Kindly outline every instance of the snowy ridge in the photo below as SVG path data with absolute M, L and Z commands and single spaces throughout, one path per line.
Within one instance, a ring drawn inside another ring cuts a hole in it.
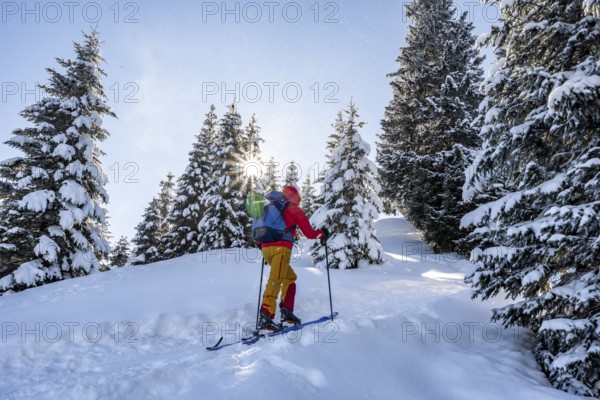
M 451 254 L 430 254 L 417 233 L 402 217 L 378 220 L 376 226 L 385 254 L 385 264 L 351 271 L 331 270 L 334 309 L 341 314 L 336 323 L 248 346 L 230 347 L 217 352 L 207 352 L 204 346 L 214 344 L 219 335 L 239 335 L 245 324 L 253 325 L 258 290 L 260 261 L 255 250 L 231 250 L 195 254 L 153 264 L 123 268 L 35 288 L 0 298 L 0 316 L 3 326 L 0 348 L 0 391 L 5 399 L 131 399 L 235 399 L 260 398 L 267 389 L 288 399 L 326 398 L 427 399 L 576 399 L 549 386 L 526 347 L 528 336 L 525 332 L 507 331 L 489 322 L 492 304 L 470 301 L 470 292 L 461 279 L 471 265 Z M 309 256 L 296 251 L 293 265 L 299 277 L 296 312 L 306 321 L 329 312 L 326 272 L 312 267 Z

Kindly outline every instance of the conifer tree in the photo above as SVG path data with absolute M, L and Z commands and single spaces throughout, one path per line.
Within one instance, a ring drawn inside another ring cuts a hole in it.
M 129 240 L 125 236 L 121 236 L 119 240 L 115 245 L 111 252 L 110 259 L 110 265 L 117 267 L 122 267 L 126 265 L 131 255 L 130 244 Z
M 135 265 L 147 264 L 165 259 L 165 238 L 170 231 L 171 226 L 168 218 L 173 202 L 174 175 L 169 172 L 166 180 L 160 181 L 160 191 L 157 197 L 153 198 L 145 210 L 141 221 L 136 227 L 136 234 L 133 240 L 135 247 L 132 258 L 132 264 Z
M 285 175 L 286 173 L 285 180 L 285 184 L 286 186 L 290 186 L 299 187 L 298 183 L 300 178 L 299 174 L 299 170 L 295 162 L 291 162 L 289 166 L 286 168 Z
M 334 123 L 331 125 L 334 130 L 328 139 L 326 147 L 327 151 L 327 164 L 325 170 L 331 166 L 332 158 L 333 151 L 338 147 L 344 135 L 344 129 L 346 128 L 343 111 L 339 110 L 337 114 Z
M 247 193 L 263 193 L 264 191 L 262 176 L 264 167 L 261 155 L 261 143 L 265 141 L 260 137 L 260 129 L 254 113 L 251 117 L 249 122 L 245 129 L 245 139 L 244 154 L 242 162 L 244 170 L 243 173 L 243 178 L 246 184 L 245 191 Z
M 141 265 L 150 263 L 161 260 L 159 252 L 161 244 L 161 239 L 158 234 L 159 227 L 161 220 L 158 211 L 158 200 L 155 196 L 150 202 L 149 205 L 145 208 L 142 220 L 136 227 L 136 234 L 132 241 L 135 246 L 132 253 L 131 262 L 132 265 Z
M 244 145 L 242 158 L 240 162 L 242 169 L 241 179 L 243 180 L 242 193 L 244 197 L 257 193 L 264 193 L 264 181 L 261 177 L 264 165 L 261 156 L 261 151 L 260 144 L 265 141 L 260 137 L 260 128 L 254 113 L 244 131 Z M 246 239 L 246 247 L 254 247 L 254 241 L 252 238 L 252 219 L 247 216 L 244 231 L 244 236 Z
M 248 237 L 244 234 L 249 218 L 245 209 L 245 197 L 243 172 L 239 165 L 240 161 L 244 159 L 244 147 L 246 143 L 246 136 L 241 128 L 242 122 L 234 103 L 230 106 L 228 111 L 220 121 L 218 133 L 213 152 L 218 169 L 209 186 L 209 190 L 202 196 L 202 207 L 206 210 L 199 224 L 199 251 L 237 247 L 244 247 L 248 245 Z
M 105 221 L 105 205 L 109 199 L 104 186 L 108 180 L 102 170 L 100 158 L 103 154 L 98 145 L 110 135 L 103 127 L 103 117 L 115 115 L 107 104 L 101 80 L 106 75 L 99 65 L 103 61 L 97 31 L 84 35 L 84 43 L 74 43 L 76 57 L 72 59 L 56 59 L 63 72 L 49 67 L 49 83 L 41 87 L 48 96 L 23 110 L 21 115 L 34 126 L 16 130 L 6 143 L 24 154 L 0 163 L 1 190 L 0 223 L 0 247 L 3 258 L 0 270 L 0 291 L 18 290 L 52 281 L 89 274 L 100 269 L 100 258 L 111 250 L 103 232 Z
M 264 176 L 264 180 L 263 185 L 266 194 L 272 191 L 282 191 L 282 179 L 280 171 L 280 165 L 275 160 L 272 156 L 266 165 L 266 173 Z
M 401 50 L 397 61 L 400 67 L 395 73 L 390 74 L 393 97 L 385 112 L 378 149 L 377 160 L 380 167 L 379 172 L 387 211 L 400 210 L 415 227 L 423 231 L 425 240 L 437 251 L 455 251 L 454 242 L 464 236 L 459 227 L 459 219 L 468 210 L 468 205 L 462 202 L 461 190 L 464 182 L 463 172 L 472 160 L 479 141 L 476 129 L 470 125 L 475 117 L 480 98 L 478 87 L 481 80 L 481 59 L 473 48 L 475 39 L 472 35 L 473 25 L 467 21 L 466 13 L 455 20 L 452 16 L 455 10 L 451 0 L 416 0 L 406 7 L 411 23 L 405 46 Z
M 110 229 L 110 216 L 109 212 L 105 208 L 105 222 L 102 226 L 102 236 L 110 243 L 114 236 L 113 235 Z M 99 270 L 104 272 L 110 269 L 110 258 L 111 252 L 107 253 L 104 253 L 99 256 L 99 263 L 100 265 Z
M 158 212 L 161 219 L 161 223 L 159 227 L 158 233 L 161 238 L 165 238 L 172 230 L 172 224 L 168 217 L 171 215 L 174 201 L 175 177 L 173 173 L 169 172 L 167 175 L 167 179 L 160 182 L 160 191 L 158 197 Z M 161 245 L 161 256 L 164 250 L 164 245 Z
M 165 257 L 169 258 L 197 252 L 200 241 L 198 237 L 198 225 L 205 211 L 201 206 L 202 196 L 206 193 L 215 174 L 215 163 L 213 153 L 218 125 L 218 119 L 212 104 L 206 116 L 201 131 L 196 137 L 192 150 L 189 154 L 188 164 L 184 172 L 177 181 L 177 187 L 172 211 L 168 217 L 168 221 L 172 228 L 165 238 Z
M 377 170 L 375 164 L 367 158 L 371 148 L 361 137 L 357 130 L 364 125 L 358 119 L 359 115 L 355 105 L 351 103 L 346 111 L 347 117 L 342 126 L 336 126 L 334 135 L 341 134 L 338 145 L 333 150 L 329 158 L 331 166 L 325 173 L 323 194 L 324 203 L 314 214 L 311 221 L 314 225 L 327 227 L 331 235 L 328 244 L 330 249 L 329 258 L 330 267 L 344 269 L 357 268 L 364 264 L 378 264 L 382 262 L 382 248 L 376 237 L 374 222 L 382 208 L 382 203 L 378 196 L 379 186 L 376 178 Z M 325 248 L 316 242 L 311 249 L 314 263 L 320 267 L 325 267 Z
M 317 208 L 315 190 L 311 182 L 309 174 L 303 184 L 301 189 L 302 203 L 302 208 L 308 218 L 310 219 Z
M 507 326 L 519 325 L 529 328 L 535 335 L 535 356 L 553 385 L 571 393 L 600 398 L 600 247 L 597 242 L 600 232 L 600 112 L 600 17 L 597 1 L 518 1 L 502 3 L 503 24 L 493 28 L 491 35 L 481 37 L 481 41 L 493 45 L 497 60 L 487 82 L 481 117 L 483 148 L 471 167 L 472 174 L 464 189 L 465 200 L 476 202 L 479 206 L 463 218 L 462 224 L 473 230 L 468 239 L 477 246 L 471 254 L 476 270 L 465 279 L 474 287 L 474 295 L 486 299 L 502 293 L 514 300 L 513 304 L 494 310 L 493 319 Z
M 337 114 L 334 122 L 331 126 L 333 131 L 328 138 L 326 145 L 326 161 L 324 167 L 319 169 L 315 184 L 319 190 L 315 197 L 313 208 L 315 210 L 325 204 L 325 193 L 330 189 L 324 183 L 325 173 L 333 167 L 332 160 L 332 155 L 335 149 L 339 146 L 344 134 L 345 124 L 342 109 Z

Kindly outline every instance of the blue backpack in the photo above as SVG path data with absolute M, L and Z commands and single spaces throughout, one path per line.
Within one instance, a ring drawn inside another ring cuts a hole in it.
M 291 228 L 287 228 L 282 214 L 285 208 L 289 205 L 289 201 L 282 192 L 277 191 L 273 191 L 264 196 L 269 202 L 264 208 L 262 215 L 254 219 L 252 225 L 252 234 L 253 238 L 256 242 L 265 243 L 273 242 L 283 240 L 294 242 L 295 240 L 291 232 Z

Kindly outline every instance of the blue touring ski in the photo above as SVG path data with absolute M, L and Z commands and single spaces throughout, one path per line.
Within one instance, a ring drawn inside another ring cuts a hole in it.
M 254 332 L 252 336 L 242 338 L 238 340 L 228 343 L 222 343 L 224 338 L 222 336 L 214 346 L 208 347 L 205 349 L 212 351 L 217 350 L 240 343 L 248 345 L 254 344 L 262 338 L 272 337 L 282 335 L 288 332 L 300 330 L 307 326 L 323 323 L 331 320 L 337 316 L 339 312 L 334 312 L 333 315 L 324 316 L 315 320 L 295 325 L 285 327 L 278 331 L 274 332 L 264 333 Z

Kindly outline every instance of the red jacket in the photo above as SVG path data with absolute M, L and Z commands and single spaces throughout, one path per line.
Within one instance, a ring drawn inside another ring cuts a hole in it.
M 285 207 L 282 215 L 286 224 L 286 228 L 293 228 L 289 231 L 295 236 L 296 234 L 296 227 L 299 227 L 303 234 L 309 239 L 317 239 L 324 235 L 322 230 L 313 230 L 308 219 L 302 209 L 295 205 L 291 204 Z M 293 242 L 282 240 L 281 241 L 271 242 L 262 244 L 262 247 L 278 246 L 292 248 L 293 246 Z

